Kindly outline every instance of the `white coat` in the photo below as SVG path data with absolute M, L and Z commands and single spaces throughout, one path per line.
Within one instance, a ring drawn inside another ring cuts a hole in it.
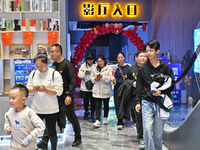
M 92 71 L 91 76 L 91 80 L 94 84 L 92 91 L 94 99 L 95 98 L 101 98 L 103 99 L 111 97 L 112 95 L 111 81 L 110 80 L 112 76 L 113 78 L 112 72 L 112 68 L 108 65 L 107 65 L 100 71 L 101 72 L 97 71 L 97 67 L 95 67 Z M 98 74 L 102 74 L 102 79 L 101 77 L 100 81 L 96 81 L 94 80 L 95 78 Z
M 89 71 L 96 67 L 96 65 L 92 63 L 92 65 L 90 66 L 85 63 L 87 62 L 84 62 L 81 66 L 78 73 L 78 77 L 82 79 L 81 84 L 80 90 L 83 91 L 87 92 L 91 92 L 93 90 L 88 90 L 85 85 L 85 82 L 89 81 L 90 79 L 91 81 L 90 76 L 88 73 L 86 76 L 85 72 L 88 71 Z

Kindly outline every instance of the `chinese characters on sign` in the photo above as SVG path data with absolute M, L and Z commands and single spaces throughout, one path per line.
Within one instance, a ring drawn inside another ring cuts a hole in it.
M 174 105 L 180 105 L 181 103 L 181 84 L 179 81 L 177 84 L 176 83 L 172 92 L 173 100 Z M 169 64 L 171 68 L 173 71 L 174 76 L 174 80 L 177 80 L 178 78 L 181 74 L 181 64 Z
M 101 3 L 97 4 L 91 3 L 83 3 L 82 6 L 82 16 L 87 17 L 91 17 L 95 15 L 104 17 L 110 15 L 113 17 L 117 16 L 124 17 L 122 16 L 135 17 L 137 14 L 138 8 L 136 4 L 127 4 L 124 6 L 123 4 L 123 6 L 117 3 L 112 6 L 111 7 L 109 3 Z

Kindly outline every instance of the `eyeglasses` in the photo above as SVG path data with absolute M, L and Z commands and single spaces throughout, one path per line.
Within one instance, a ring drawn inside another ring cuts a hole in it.
M 50 55 L 54 53 L 54 52 L 58 52 L 58 50 L 56 51 L 49 51 L 48 54 Z
M 145 52 L 148 53 L 150 53 L 148 52 L 152 53 L 156 50 L 149 50 Z

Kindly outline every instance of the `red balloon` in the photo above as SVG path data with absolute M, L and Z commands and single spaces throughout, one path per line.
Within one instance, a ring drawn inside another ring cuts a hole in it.
M 86 50 L 82 49 L 81 52 L 84 53 L 85 51 Z
M 115 34 L 117 30 L 115 27 L 112 31 L 112 33 L 114 33 Z
M 137 43 L 138 42 L 134 41 L 133 44 L 136 45 Z
M 89 39 L 89 43 L 92 43 L 93 41 L 93 39 Z
M 89 40 L 87 38 L 85 41 L 85 44 L 89 43 Z
M 75 48 L 76 52 L 78 49 L 77 45 Z
M 86 46 L 89 47 L 91 45 L 88 43 L 86 43 Z
M 137 37 L 139 35 L 136 33 L 134 33 L 134 36 Z
M 98 24 L 96 27 L 97 30 L 101 28 Z
M 109 27 L 111 30 L 114 29 L 114 25 L 112 24 L 110 24 Z
M 98 31 L 98 35 L 101 36 L 102 35 L 102 31 Z
M 95 34 L 94 33 L 92 38 L 95 39 L 97 38 L 97 35 Z
M 87 31 L 85 33 L 86 35 L 90 35 L 88 34 L 91 32 Z
M 136 33 L 134 29 L 132 30 L 132 34 Z
M 133 39 L 129 40 L 132 42 L 130 43 L 134 43 L 134 40 Z
M 102 32 L 102 34 L 106 34 L 106 29 L 105 28 L 101 28 Z
M 92 38 L 93 33 L 92 35 L 91 32 L 88 36 L 89 39 Z
M 87 35 L 85 33 L 83 36 L 83 39 L 87 39 Z
M 105 26 L 106 25 L 102 24 L 102 28 L 105 28 Z
M 108 28 L 106 28 L 106 33 L 110 33 L 112 31 Z
M 124 30 L 123 29 L 121 26 L 118 30 L 119 34 L 120 33 Z
M 127 36 L 127 33 L 129 32 L 125 31 L 124 30 L 123 35 Z
M 84 39 L 83 36 L 80 40 L 81 41 L 85 40 Z
M 93 34 L 94 32 L 94 30 L 92 28 L 90 31 L 90 34 Z
M 82 48 L 86 48 L 85 42 L 83 45 L 82 43 Z

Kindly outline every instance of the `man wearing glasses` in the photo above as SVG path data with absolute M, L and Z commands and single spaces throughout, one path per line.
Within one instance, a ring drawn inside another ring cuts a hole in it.
M 75 88 L 76 82 L 75 76 L 74 69 L 71 63 L 66 59 L 62 56 L 62 46 L 58 44 L 55 44 L 51 46 L 51 48 L 49 54 L 54 61 L 55 61 L 52 65 L 52 67 L 59 71 L 62 76 L 63 82 L 63 89 L 64 89 L 62 94 L 59 98 L 58 96 L 59 105 L 65 104 L 65 114 L 72 125 L 73 129 L 75 133 L 75 139 L 73 143 L 72 144 L 73 147 L 80 145 L 82 143 L 81 134 L 81 130 L 79 122 L 74 110 L 74 100 L 73 96 Z M 47 145 L 49 138 L 47 133 L 46 132 L 43 136 L 42 141 L 38 143 L 38 148 L 47 148 Z

